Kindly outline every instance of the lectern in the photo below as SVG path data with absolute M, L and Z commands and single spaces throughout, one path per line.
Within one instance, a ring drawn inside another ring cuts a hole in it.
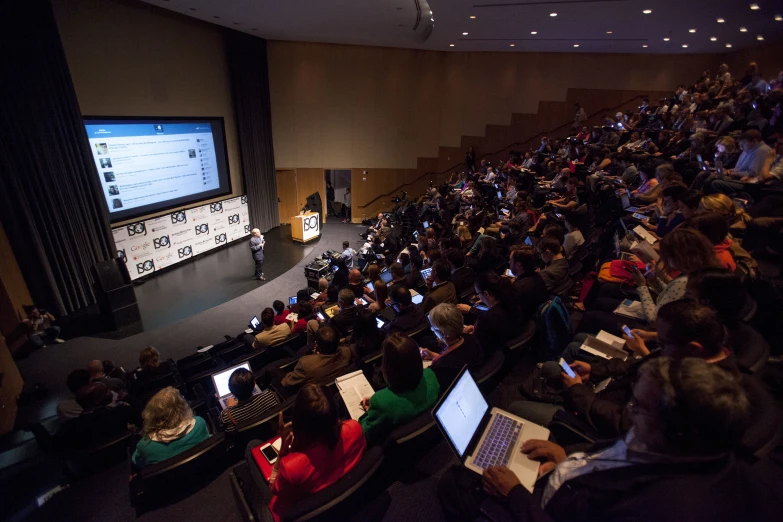
M 291 226 L 292 239 L 297 242 L 304 243 L 320 237 L 320 213 L 309 211 L 292 217 Z

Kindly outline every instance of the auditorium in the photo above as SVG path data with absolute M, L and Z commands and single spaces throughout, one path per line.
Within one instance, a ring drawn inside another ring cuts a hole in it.
M 737 522 L 779 520 L 783 509 L 783 1 L 746 0 L 26 0 L 3 2 L 0 65 L 0 516 L 9 521 L 465 522 L 682 521 Z

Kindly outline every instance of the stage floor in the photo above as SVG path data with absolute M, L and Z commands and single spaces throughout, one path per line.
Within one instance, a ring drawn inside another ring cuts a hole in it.
M 309 246 L 317 244 L 320 240 L 303 246 L 291 240 L 290 225 L 283 225 L 264 234 L 266 242 L 264 272 L 266 282 L 259 281 L 254 278 L 255 265 L 248 244 L 249 238 L 181 265 L 177 265 L 165 272 L 156 275 L 134 288 L 142 319 L 144 331 L 148 331 L 171 324 L 231 300 L 264 285 L 287 271 L 302 260 Z

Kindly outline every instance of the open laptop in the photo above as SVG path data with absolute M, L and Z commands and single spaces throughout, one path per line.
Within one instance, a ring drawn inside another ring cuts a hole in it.
M 390 271 L 386 270 L 382 271 L 379 275 L 380 280 L 383 282 L 388 284 L 392 279 L 392 275 Z
M 248 362 L 243 363 L 221 371 L 212 375 L 213 384 L 217 394 L 219 403 L 222 410 L 226 408 L 226 401 L 233 396 L 228 387 L 229 379 L 233 372 L 239 368 L 244 368 L 250 371 L 252 371 Z M 252 394 L 256 395 L 262 392 L 256 383 Z
M 254 331 L 260 331 L 260 321 L 257 316 L 253 316 L 250 321 L 249 323 L 249 327 Z
M 548 440 L 550 431 L 545 428 L 496 408 L 490 410 L 487 403 L 470 373 L 465 367 L 439 401 L 432 412 L 434 419 L 464 466 L 480 474 L 487 468 L 493 466 L 505 465 L 515 474 L 525 488 L 532 493 L 538 474 L 539 462 L 530 459 L 519 450 L 524 441 L 532 439 Z

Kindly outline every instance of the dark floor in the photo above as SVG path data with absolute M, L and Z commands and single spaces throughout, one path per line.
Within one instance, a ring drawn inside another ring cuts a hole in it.
M 262 282 L 254 278 L 254 264 L 247 241 L 242 241 L 209 253 L 202 257 L 151 277 L 134 288 L 144 327 L 148 331 L 174 323 L 229 301 L 261 286 Z M 301 261 L 305 254 L 306 247 L 291 240 L 290 225 L 283 225 L 264 234 L 266 240 L 264 274 L 268 281 L 280 276 Z

